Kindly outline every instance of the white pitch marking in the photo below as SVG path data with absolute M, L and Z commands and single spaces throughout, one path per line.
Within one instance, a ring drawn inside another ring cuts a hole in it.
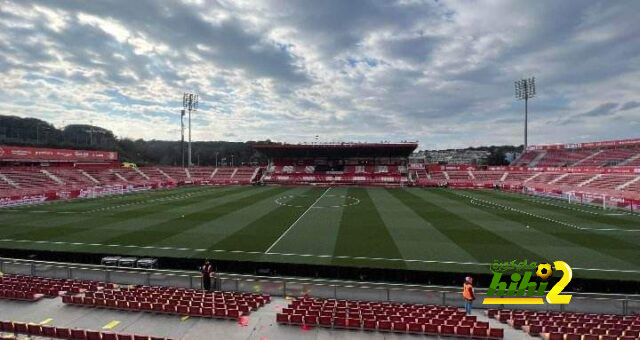
M 265 254 L 270 252 L 275 245 L 297 224 L 313 207 L 331 188 L 332 187 L 328 187 L 323 194 L 318 197 L 290 226 L 281 235 L 265 252 Z
M 480 266 L 488 266 L 493 263 L 471 262 L 447 261 L 434 260 L 414 259 L 385 258 L 379 257 L 347 256 L 342 255 L 314 254 L 280 253 L 275 252 L 267 253 L 256 251 L 229 250 L 215 249 L 208 250 L 200 248 L 196 249 L 167 247 L 139 246 L 135 246 L 135 248 L 148 249 L 176 250 L 202 252 L 207 251 L 218 253 L 233 253 L 256 254 L 277 256 L 300 257 L 325 258 L 347 259 L 379 261 L 407 262 L 412 263 L 439 264 L 461 265 Z M 636 273 L 640 274 L 640 270 L 603 269 L 599 268 L 582 268 L 576 267 L 572 270 L 626 273 Z M 43 241 L 27 240 L 5 239 L 0 239 L 0 242 L 31 243 L 45 243 L 61 245 L 68 245 L 73 243 L 60 241 Z M 126 247 L 122 245 L 110 245 L 91 243 L 81 245 L 90 246 Z
M 572 228 L 583 231 L 606 231 L 635 232 L 640 232 L 640 229 L 631 229 L 609 228 L 594 228 L 582 227 L 572 224 L 565 222 L 542 216 L 518 209 L 500 204 L 492 202 L 487 200 L 481 199 L 471 196 L 462 194 L 454 193 L 456 195 L 470 199 L 470 204 L 484 206 L 475 202 L 480 202 L 504 209 L 513 211 L 517 212 L 534 217 L 552 222 Z

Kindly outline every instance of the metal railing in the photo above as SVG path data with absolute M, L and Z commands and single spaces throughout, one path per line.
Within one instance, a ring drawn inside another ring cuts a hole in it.
M 220 290 L 262 293 L 278 296 L 301 296 L 306 294 L 323 298 L 383 301 L 462 306 L 461 287 L 399 284 L 288 277 L 260 276 L 223 273 L 218 273 L 216 277 L 217 286 Z M 4 258 L 0 258 L 0 272 L 65 279 L 89 280 L 131 285 L 143 285 L 166 286 L 201 289 L 201 273 L 191 271 L 128 268 L 93 265 Z M 517 308 L 533 310 L 548 310 L 593 313 L 628 314 L 640 313 L 640 295 L 602 294 L 566 292 L 573 295 L 570 305 L 564 305 L 490 305 L 485 306 L 480 304 L 488 289 L 476 288 L 476 308 Z

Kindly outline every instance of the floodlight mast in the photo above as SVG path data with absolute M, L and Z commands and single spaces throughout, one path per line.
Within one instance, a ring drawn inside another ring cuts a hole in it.
M 181 145 L 180 143 L 181 149 L 181 165 L 184 169 L 185 163 L 185 159 L 184 140 L 184 121 L 185 111 L 183 108 L 181 111 L 181 119 L 180 117 L 181 123 Z
M 189 128 L 188 135 L 188 148 L 187 167 L 192 167 L 192 159 L 191 130 L 191 115 L 192 111 L 196 111 L 198 107 L 198 94 L 188 93 L 185 92 L 183 95 L 183 110 L 188 112 L 188 130 Z
M 535 77 L 521 79 L 515 82 L 515 95 L 516 99 L 525 101 L 525 109 L 524 132 L 524 146 L 523 153 L 526 152 L 528 145 L 528 99 L 535 97 L 536 92 L 535 85 Z

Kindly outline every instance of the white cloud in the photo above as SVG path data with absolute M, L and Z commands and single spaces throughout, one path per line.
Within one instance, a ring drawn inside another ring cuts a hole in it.
M 178 139 L 181 93 L 187 89 L 201 93 L 201 110 L 194 115 L 194 138 L 201 139 L 312 141 L 318 134 L 323 140 L 367 141 L 419 139 L 423 147 L 439 148 L 486 144 L 520 144 L 522 105 L 513 98 L 513 80 L 534 74 L 538 81 L 538 97 L 531 102 L 530 138 L 534 143 L 567 142 L 594 139 L 637 137 L 640 113 L 640 54 L 640 24 L 634 15 L 640 8 L 639 2 L 577 1 L 518 3 L 507 1 L 458 2 L 407 1 L 389 2 L 359 1 L 157 1 L 71 2 L 59 0 L 5 1 L 0 8 L 0 114 L 16 114 L 47 119 L 57 125 L 92 122 L 114 131 L 115 135 L 135 138 Z

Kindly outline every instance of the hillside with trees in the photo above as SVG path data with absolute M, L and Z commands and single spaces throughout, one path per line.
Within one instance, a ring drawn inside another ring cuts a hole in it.
M 0 115 L 0 144 L 41 147 L 118 151 L 121 161 L 139 164 L 182 165 L 181 141 L 169 141 L 153 140 L 147 141 L 140 139 L 117 138 L 112 131 L 96 126 L 80 124 L 70 125 L 60 129 L 45 121 L 39 119 Z M 266 159 L 253 150 L 252 145 L 259 143 L 272 143 L 268 140 L 260 142 L 251 141 L 245 142 L 210 141 L 192 143 L 192 162 L 196 165 L 211 166 L 217 163 L 221 165 L 266 163 Z M 185 163 L 186 161 L 186 141 L 185 143 Z

